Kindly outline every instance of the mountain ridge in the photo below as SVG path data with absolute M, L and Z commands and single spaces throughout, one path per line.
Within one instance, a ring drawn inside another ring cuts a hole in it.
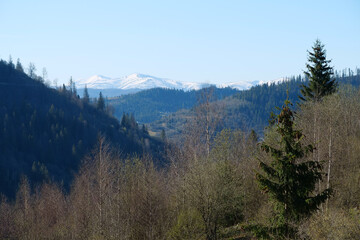
M 233 88 L 239 90 L 246 90 L 252 87 L 260 84 L 278 82 L 285 81 L 287 78 L 281 78 L 269 81 L 245 81 L 222 83 L 216 84 L 208 83 L 186 82 L 173 80 L 168 78 L 164 78 L 156 77 L 151 75 L 138 73 L 134 73 L 127 76 L 118 78 L 113 78 L 102 75 L 95 75 L 85 79 L 80 79 L 75 81 L 77 85 L 80 89 L 86 86 L 90 89 L 111 89 L 128 90 L 126 91 L 135 90 L 146 90 L 154 88 L 162 88 L 182 90 L 186 91 L 197 90 L 213 85 L 219 88 L 224 88 L 228 87 Z
M 70 189 L 74 174 L 78 171 L 82 160 L 89 154 L 97 143 L 99 138 L 106 137 L 106 142 L 115 148 L 125 156 L 149 154 L 157 161 L 156 165 L 161 166 L 164 157 L 162 153 L 164 146 L 160 139 L 153 138 L 137 124 L 135 118 L 127 115 L 121 123 L 107 111 L 90 102 L 78 98 L 72 88 L 50 88 L 36 78 L 31 78 L 22 71 L 15 69 L 13 65 L 0 60 L 0 175 L 0 193 L 9 198 L 14 198 L 17 187 L 22 176 L 27 176 L 33 186 L 44 181 L 50 181 L 56 183 L 61 183 L 65 191 Z

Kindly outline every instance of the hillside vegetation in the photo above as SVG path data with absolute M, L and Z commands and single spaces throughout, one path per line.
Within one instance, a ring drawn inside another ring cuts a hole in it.
M 241 129 L 245 131 L 255 130 L 262 137 L 264 133 L 264 129 L 268 123 L 268 118 L 271 112 L 277 112 L 276 106 L 281 106 L 284 100 L 288 98 L 294 104 L 296 108 L 299 101 L 300 89 L 300 85 L 308 83 L 308 79 L 300 76 L 289 78 L 285 81 L 279 83 L 265 84 L 255 86 L 248 90 L 244 90 L 236 93 L 223 99 L 220 99 L 213 103 L 214 107 L 221 109 L 222 120 L 219 124 L 219 130 L 224 128 L 233 129 Z M 148 125 L 150 131 L 155 132 L 158 136 L 164 130 L 168 138 L 179 141 L 187 123 L 189 123 L 190 119 L 196 115 L 195 104 L 193 108 L 179 110 L 176 112 L 165 115 L 159 120 L 152 122 Z M 340 86 L 350 85 L 357 88 L 360 84 L 360 69 L 356 69 L 355 73 L 348 69 L 335 73 L 335 77 Z
M 114 116 L 121 120 L 123 113 L 132 113 L 139 122 L 147 124 L 160 119 L 163 117 L 182 109 L 192 109 L 197 103 L 197 101 L 201 94 L 201 90 L 196 90 L 188 91 L 171 89 L 157 88 L 146 90 L 136 93 L 108 99 L 107 103 L 114 108 Z M 214 99 L 222 99 L 239 92 L 240 91 L 230 88 L 217 88 L 213 87 L 214 91 Z
M 8 196 L 14 197 L 21 175 L 28 176 L 32 183 L 40 183 L 46 181 L 62 182 L 66 188 L 69 188 L 73 176 L 78 170 L 80 162 L 96 143 L 99 136 L 105 136 L 118 151 L 125 155 L 130 154 L 136 154 L 141 155 L 145 153 L 156 156 L 160 159 L 161 141 L 151 138 L 146 131 L 140 130 L 134 118 L 122 124 L 116 119 L 108 114 L 105 109 L 78 98 L 75 86 L 64 86 L 58 89 L 52 89 L 44 85 L 41 78 L 35 75 L 31 78 L 22 71 L 22 66 L 19 70 L 13 64 L 0 61 L 0 144 L 1 148 L 0 163 L 0 192 Z
M 0 239 L 163 239 L 182 240 L 269 239 L 278 240 L 301 239 L 357 239 L 360 235 L 360 110 L 359 71 L 334 77 L 322 44 L 318 39 L 309 55 L 305 81 L 299 77 L 280 84 L 258 86 L 228 98 L 216 101 L 214 88 L 204 88 L 197 100 L 198 104 L 190 110 L 183 110 L 180 141 L 176 145 L 162 130 L 161 142 L 148 136 L 146 125 L 139 127 L 133 114 L 123 113 L 120 123 L 108 115 L 102 94 L 94 104 L 88 104 L 88 97 L 80 100 L 76 95 L 76 89 L 70 84 L 69 88 L 49 89 L 37 80 L 31 79 L 8 63 L 0 62 L 4 87 L 0 96 L 2 109 L 1 136 L 1 183 L 20 180 L 14 199 L 0 197 Z M 57 177 L 66 177 L 69 169 L 74 173 L 72 183 L 67 190 Z M 79 153 L 83 153 L 81 164 L 71 166 Z M 261 137 L 251 128 L 258 129 L 264 126 Z M 275 114 L 265 113 L 275 108 Z
M 258 189 L 253 172 L 259 172 L 259 160 L 270 164 L 271 158 L 259 149 L 256 133 L 247 134 L 241 131 L 224 130 L 211 139 L 211 148 L 208 154 L 206 130 L 199 118 L 198 124 L 192 126 L 186 134 L 183 150 L 169 146 L 166 153 L 171 163 L 166 171 L 155 168 L 150 158 L 121 158 L 104 140 L 100 140 L 97 145 L 82 164 L 69 194 L 65 193 L 60 185 L 49 183 L 45 183 L 35 191 L 30 189 L 28 179 L 23 179 L 16 195 L 16 201 L 12 203 L 3 198 L 0 207 L 0 237 L 7 239 L 37 239 L 41 238 L 70 239 L 235 239 L 250 239 L 251 234 L 244 231 L 249 223 L 270 224 L 267 220 L 273 215 L 274 204 L 268 201 L 268 197 Z M 360 167 L 359 155 L 360 127 L 359 122 L 360 96 L 358 90 L 349 88 L 327 97 L 320 103 L 306 105 L 296 116 L 296 129 L 303 129 L 304 145 L 311 143 L 314 129 L 310 123 L 315 111 L 319 111 L 318 128 L 320 141 L 316 146 L 315 155 L 309 155 L 307 159 L 320 158 L 322 165 L 322 181 L 317 182 L 315 192 L 328 187 L 332 187 L 332 194 L 329 200 L 322 204 L 317 212 L 296 225 L 297 232 L 308 239 L 326 239 L 331 236 L 335 239 L 357 239 L 360 233 L 359 221 L 360 185 L 359 177 Z M 274 147 L 279 146 L 277 134 L 271 126 L 265 133 L 264 143 Z M 329 158 L 329 141 L 331 141 L 332 154 Z

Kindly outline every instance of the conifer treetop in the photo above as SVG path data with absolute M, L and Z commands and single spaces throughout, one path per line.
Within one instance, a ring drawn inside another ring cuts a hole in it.
M 317 102 L 321 100 L 324 96 L 329 95 L 335 92 L 337 88 L 337 84 L 334 77 L 332 79 L 333 71 L 333 67 L 330 66 L 331 60 L 326 60 L 326 51 L 323 44 L 318 38 L 315 42 L 311 52 L 308 50 L 308 62 L 306 65 L 307 71 L 304 71 L 305 76 L 310 80 L 308 86 L 302 85 L 301 88 L 301 94 L 303 95 L 298 97 L 304 101 L 312 101 Z

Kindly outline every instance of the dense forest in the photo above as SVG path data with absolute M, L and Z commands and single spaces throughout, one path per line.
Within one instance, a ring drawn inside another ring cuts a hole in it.
M 196 105 L 201 94 L 202 90 L 197 90 L 188 91 L 172 89 L 152 88 L 154 89 L 145 90 L 140 92 L 107 99 L 107 103 L 114 108 L 114 116 L 121 119 L 123 113 L 132 113 L 139 122 L 147 124 L 160 119 L 163 117 L 182 109 L 191 109 Z M 228 88 L 219 88 L 213 87 L 214 91 L 214 100 L 219 100 L 239 92 L 239 90 Z
M 308 80 L 306 76 L 298 76 L 290 77 L 279 83 L 264 84 L 255 86 L 248 90 L 244 90 L 229 96 L 222 99 L 218 99 L 213 103 L 215 108 L 221 108 L 222 119 L 218 129 L 220 132 L 222 128 L 248 130 L 254 129 L 261 137 L 264 133 L 264 129 L 268 123 L 268 118 L 270 113 L 279 111 L 275 108 L 282 105 L 284 100 L 288 97 L 290 101 L 294 103 L 295 107 L 300 100 L 300 88 L 302 84 L 308 84 Z M 196 103 L 193 108 L 181 109 L 176 112 L 165 115 L 160 119 L 148 124 L 150 131 L 158 135 L 164 130 L 169 138 L 175 140 L 179 139 L 184 130 L 184 126 L 189 122 L 189 118 L 196 114 Z M 351 70 L 347 69 L 334 73 L 334 78 L 341 87 L 348 85 L 358 88 L 360 84 L 360 69 Z
M 22 176 L 14 200 L 2 196 L 0 203 L 0 239 L 172 239 L 176 240 L 191 239 L 217 240 L 225 239 L 357 239 L 360 234 L 360 159 L 360 107 L 359 72 L 337 76 L 326 57 L 324 46 L 317 40 L 309 53 L 305 80 L 299 77 L 285 83 L 259 86 L 229 98 L 215 102 L 214 88 L 203 89 L 182 130 L 182 145 L 172 143 L 163 132 L 161 141 L 165 142 L 165 146 L 161 145 L 167 164 L 160 165 L 157 154 L 122 155 L 116 140 L 116 132 L 125 133 L 134 125 L 141 134 L 147 134 L 146 126 L 137 127 L 134 115 L 124 113 L 120 123 L 104 112 L 105 105 L 100 96 L 95 106 L 85 104 L 68 90 L 50 90 L 55 96 L 70 95 L 64 99 L 93 109 L 94 117 L 99 115 L 114 125 L 110 133 L 95 137 L 93 147 L 85 152 L 68 191 L 58 182 L 48 178 L 34 185 L 31 175 Z M 236 128 L 232 129 L 224 128 L 224 101 L 237 101 L 253 108 L 244 108 L 242 113 L 251 119 L 259 116 L 259 122 L 247 124 L 264 124 L 261 116 L 266 114 L 267 123 L 260 139 L 255 130 Z M 55 97 L 50 101 L 44 92 L 40 101 L 57 102 Z M 22 123 L 11 128 L 14 134 L 22 129 Z M 23 74 L 15 72 L 31 83 L 34 81 Z M 3 70 L 9 71 L 9 64 L 2 62 Z M 277 112 L 270 114 L 265 111 L 276 108 Z M 8 125 L 1 125 L 1 129 L 8 129 Z M 265 106 L 268 102 L 278 104 Z M 17 99 L 28 100 L 17 95 Z M 8 124 L 18 119 L 14 117 Z M 64 113 L 69 110 L 62 107 Z M 1 165 L 6 170 L 8 165 Z M 43 87 L 42 83 L 35 83 Z
M 79 165 L 85 154 L 89 152 L 96 143 L 99 136 L 104 136 L 123 154 L 149 154 L 154 155 L 161 160 L 160 150 L 164 144 L 159 140 L 152 138 L 136 122 L 133 116 L 125 115 L 122 124 L 107 112 L 104 99 L 99 98 L 96 103 L 90 104 L 88 98 L 79 99 L 74 83 L 70 81 L 68 86 L 63 86 L 57 89 L 52 89 L 46 86 L 41 77 L 37 76 L 30 67 L 28 75 L 24 73 L 23 67 L 19 61 L 16 65 L 11 62 L 0 61 L 0 144 L 1 148 L 0 163 L 0 192 L 10 197 L 14 197 L 21 175 L 27 175 L 33 184 L 45 181 L 63 182 L 65 188 L 69 189 L 72 177 L 78 170 Z

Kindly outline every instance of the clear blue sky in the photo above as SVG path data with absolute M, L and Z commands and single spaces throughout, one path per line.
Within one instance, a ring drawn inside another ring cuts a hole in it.
M 240 81 L 271 80 L 281 77 L 299 74 L 304 70 L 307 57 L 306 50 L 310 49 L 314 41 L 318 38 L 325 44 L 328 58 L 331 58 L 336 69 L 360 67 L 360 0 L 340 0 L 262 1 L 232 1 L 220 0 L 216 1 L 174 0 L 123 1 L 109 0 L 89 1 L 64 0 L 60 1 L 38 0 L 30 1 L 20 0 L 12 1 L 0 0 L 0 58 L 8 60 L 10 53 L 15 60 L 19 57 L 26 68 L 29 62 L 35 63 L 39 74 L 42 68 L 46 66 L 50 80 L 57 78 L 59 83 L 68 82 L 70 75 L 75 79 L 84 78 L 97 74 L 113 77 L 120 77 L 134 73 L 142 73 L 176 80 L 214 83 Z

